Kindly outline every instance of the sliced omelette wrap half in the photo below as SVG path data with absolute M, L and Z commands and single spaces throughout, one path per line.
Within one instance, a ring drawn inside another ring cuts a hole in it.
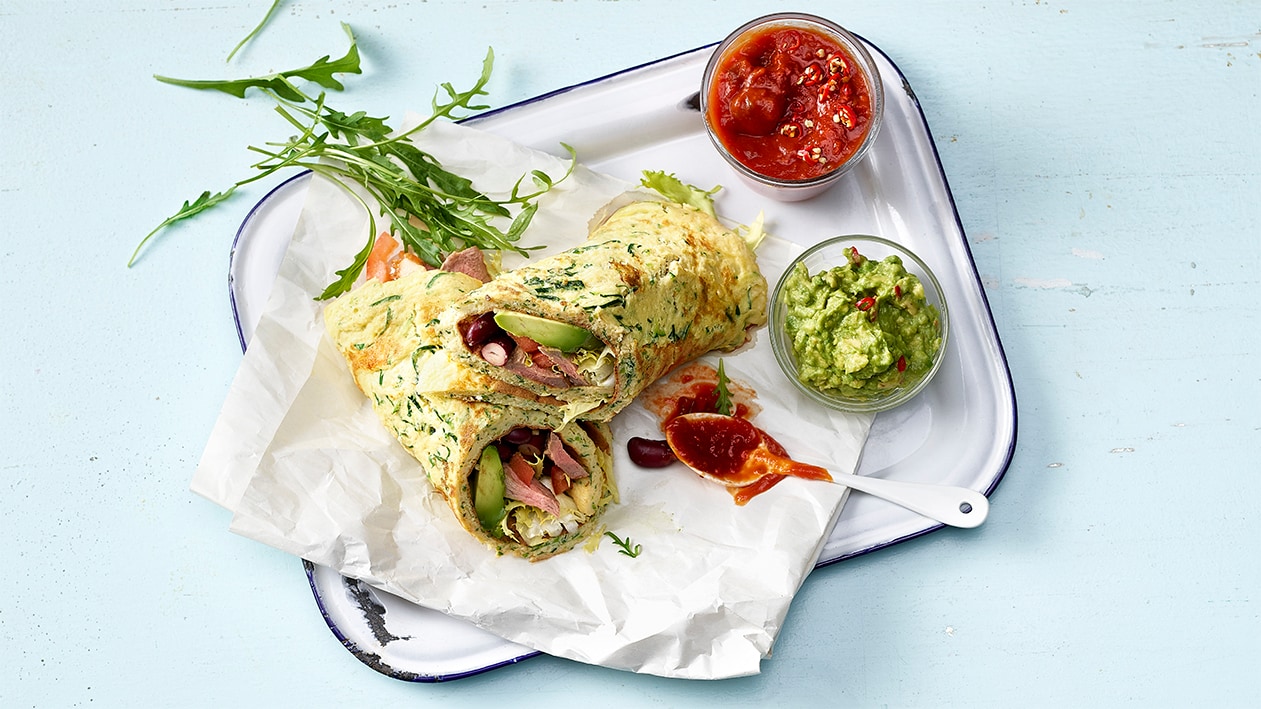
M 699 209 L 671 202 L 637 201 L 616 210 L 577 247 L 502 273 L 452 304 L 441 318 L 443 345 L 455 359 L 481 373 L 541 396 L 563 401 L 565 418 L 608 421 L 652 382 L 676 366 L 715 350 L 730 351 L 747 342 L 750 330 L 766 323 L 767 285 L 753 253 L 742 237 Z
M 461 527 L 495 551 L 538 561 L 576 546 L 596 530 L 602 512 L 617 498 L 612 479 L 611 433 L 606 423 L 566 423 L 555 403 L 521 391 L 446 358 L 434 328 L 438 314 L 453 301 L 476 289 L 482 282 L 461 273 L 419 270 L 389 282 L 368 281 L 325 307 L 326 329 L 381 421 L 417 461 L 435 490 L 444 496 Z M 421 376 L 427 377 L 428 391 L 418 391 Z

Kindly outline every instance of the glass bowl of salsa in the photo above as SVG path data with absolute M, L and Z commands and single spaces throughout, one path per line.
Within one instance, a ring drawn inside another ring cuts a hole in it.
M 910 250 L 891 240 L 869 235 L 849 235 L 830 238 L 804 251 L 789 266 L 772 294 L 770 305 L 770 333 L 775 357 L 786 376 L 809 398 L 827 407 L 850 412 L 879 412 L 901 405 L 922 391 L 941 367 L 949 335 L 948 311 L 941 286 L 927 265 Z
M 879 72 L 864 44 L 841 26 L 820 17 L 799 13 L 776 13 L 750 21 L 733 32 L 717 46 L 705 69 L 699 101 L 709 137 L 729 165 L 761 194 L 785 201 L 805 200 L 827 189 L 863 159 L 878 135 L 883 109 L 883 87 Z

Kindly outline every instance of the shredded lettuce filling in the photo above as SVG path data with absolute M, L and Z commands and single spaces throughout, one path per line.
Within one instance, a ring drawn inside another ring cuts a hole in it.
M 601 351 L 597 352 L 593 350 L 580 350 L 573 355 L 571 359 L 576 367 L 586 378 L 590 382 L 597 386 L 612 386 L 615 369 L 615 360 L 613 352 L 609 347 L 605 346 Z
M 588 516 L 580 514 L 572 499 L 567 495 L 561 495 L 556 497 L 562 514 L 559 518 L 545 511 L 518 501 L 508 501 L 507 512 L 499 530 L 503 535 L 517 540 L 529 546 L 534 546 L 575 531 Z

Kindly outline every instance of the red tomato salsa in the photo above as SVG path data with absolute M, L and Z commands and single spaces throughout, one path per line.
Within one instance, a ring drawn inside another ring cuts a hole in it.
M 773 25 L 755 30 L 728 49 L 715 69 L 708 97 L 708 118 L 715 134 L 736 160 L 757 173 L 780 180 L 807 180 L 826 174 L 840 166 L 859 149 L 871 125 L 871 90 L 854 57 L 834 39 L 809 29 Z

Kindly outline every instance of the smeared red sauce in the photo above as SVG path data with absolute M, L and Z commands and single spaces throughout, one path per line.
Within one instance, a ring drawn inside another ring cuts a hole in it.
M 642 397 L 643 406 L 658 417 L 663 431 L 671 420 L 688 413 L 717 413 L 717 371 L 712 367 L 698 362 L 681 367 L 666 378 L 649 387 Z M 733 404 L 733 415 L 749 421 L 760 412 L 760 407 L 755 403 L 756 391 L 738 381 L 729 380 L 727 385 Z M 731 486 L 727 487 L 737 505 L 743 506 L 755 497 L 771 489 L 786 476 L 769 472 L 745 487 Z M 770 436 L 760 432 L 768 450 L 776 455 L 787 457 L 786 449 Z
M 718 402 L 719 394 L 717 384 L 713 382 L 697 382 L 690 388 L 689 393 L 680 395 L 671 401 L 669 409 L 665 414 L 662 423 L 663 427 L 678 416 L 691 413 L 718 413 Z M 743 402 L 733 401 L 734 409 L 729 415 L 748 419 L 751 415 L 751 408 Z
M 675 416 L 693 412 L 717 413 L 717 370 L 713 367 L 697 361 L 676 369 L 666 377 L 653 384 L 641 395 L 640 400 L 645 409 L 656 416 L 662 426 Z M 735 415 L 748 419 L 755 417 L 761 410 L 755 401 L 756 393 L 752 388 L 740 382 L 729 379 L 727 385 Z
M 871 126 L 871 90 L 854 57 L 833 38 L 808 29 L 772 25 L 750 33 L 727 51 L 718 64 L 707 98 L 708 119 L 718 139 L 736 160 L 759 174 L 782 180 L 804 180 L 822 176 L 839 167 L 859 149 Z

